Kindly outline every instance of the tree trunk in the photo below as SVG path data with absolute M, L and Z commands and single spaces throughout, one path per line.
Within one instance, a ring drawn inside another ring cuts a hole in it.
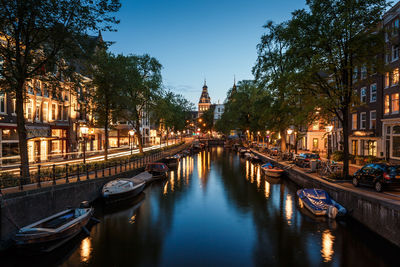
M 286 137 L 285 130 L 281 130 L 280 132 L 281 140 L 281 150 L 282 152 L 286 152 L 287 148 L 286 147 Z
M 25 127 L 24 104 L 23 89 L 24 85 L 23 81 L 18 87 L 16 91 L 16 103 L 17 125 L 17 129 L 19 141 L 19 150 L 22 169 L 22 176 L 26 182 L 30 179 L 29 168 L 28 148 L 27 145 L 27 132 Z
M 136 119 L 135 128 L 138 140 L 139 149 L 140 153 L 143 153 L 143 146 L 142 139 L 142 135 L 140 131 L 140 123 L 139 119 Z
M 343 128 L 343 149 L 344 154 L 343 163 L 343 175 L 345 179 L 348 177 L 349 173 L 349 126 L 349 122 L 348 118 L 349 112 L 349 108 L 345 109 L 343 109 L 343 120 L 342 124 Z
M 166 141 L 166 145 L 168 148 L 168 142 L 169 138 L 168 140 L 169 133 L 169 130 L 167 129 Z

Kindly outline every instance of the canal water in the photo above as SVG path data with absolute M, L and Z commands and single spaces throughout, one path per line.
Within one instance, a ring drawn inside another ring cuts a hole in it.
M 297 187 L 285 179 L 273 179 L 265 177 L 259 167 L 241 158 L 235 153 L 216 147 L 193 156 L 182 159 L 177 170 L 171 172 L 166 181 L 151 184 L 139 197 L 128 203 L 112 207 L 106 207 L 101 204 L 95 204 L 95 215 L 101 222 L 90 228 L 90 237 L 82 235 L 51 255 L 38 257 L 16 256 L 11 253 L 0 265 L 11 266 L 55 265 L 68 266 L 256 266 L 264 265 L 273 266 L 384 266 L 397 265 L 399 250 L 376 236 L 357 223 L 350 220 L 340 221 L 332 221 L 325 218 L 316 218 L 299 208 L 296 196 Z

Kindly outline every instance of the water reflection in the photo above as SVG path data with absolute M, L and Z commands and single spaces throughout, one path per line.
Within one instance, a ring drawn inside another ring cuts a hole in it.
M 86 237 L 86 238 L 82 240 L 81 244 L 80 249 L 81 262 L 86 263 L 89 261 L 91 254 L 92 249 L 91 245 L 91 241 L 90 237 Z
M 265 198 L 268 199 L 270 195 L 270 183 L 267 181 L 265 181 L 264 191 L 265 193 Z
M 292 196 L 289 194 L 287 194 L 286 197 L 285 206 L 285 210 L 286 218 L 288 225 L 290 225 L 292 224 L 293 208 Z
M 335 238 L 329 229 L 326 229 L 322 234 L 322 245 L 321 254 L 324 261 L 325 262 L 330 262 L 334 253 L 333 246 Z

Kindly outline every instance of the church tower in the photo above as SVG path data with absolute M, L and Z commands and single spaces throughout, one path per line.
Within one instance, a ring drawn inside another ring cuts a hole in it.
M 206 84 L 206 80 L 205 79 L 201 96 L 199 101 L 198 108 L 198 117 L 200 117 L 203 113 L 205 111 L 209 109 L 211 105 L 211 101 L 210 97 L 208 93 L 208 88 Z

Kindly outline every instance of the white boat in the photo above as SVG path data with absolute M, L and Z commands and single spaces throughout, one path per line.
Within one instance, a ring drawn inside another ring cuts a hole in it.
M 145 181 L 139 183 L 135 183 L 135 182 L 128 179 L 117 179 L 112 181 L 111 181 L 104 185 L 102 191 L 102 195 L 104 199 L 108 202 L 111 202 L 131 198 L 136 196 L 142 192 L 145 186 Z
M 93 213 L 94 209 L 89 207 L 87 208 L 70 208 L 38 221 L 19 229 L 14 238 L 15 243 L 18 248 L 26 249 L 39 252 L 49 252 L 60 246 L 81 232 L 85 227 L 89 221 Z

